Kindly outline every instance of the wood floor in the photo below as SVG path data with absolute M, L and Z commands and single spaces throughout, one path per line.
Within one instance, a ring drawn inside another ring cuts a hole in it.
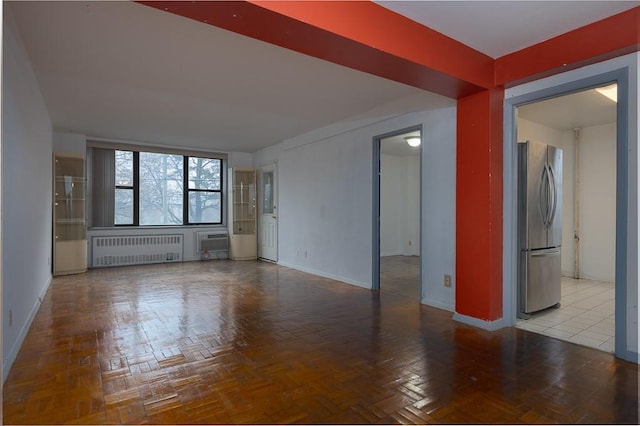
M 638 366 L 605 353 L 514 328 L 488 332 L 452 321 L 449 312 L 423 306 L 404 295 L 386 291 L 377 293 L 263 262 L 209 261 L 89 271 L 85 274 L 54 279 L 3 388 L 3 423 L 8 424 L 106 424 L 110 423 L 149 424 L 422 423 L 638 423 Z

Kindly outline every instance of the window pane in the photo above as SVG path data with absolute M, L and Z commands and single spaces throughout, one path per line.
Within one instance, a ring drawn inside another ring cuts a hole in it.
M 140 152 L 139 157 L 139 225 L 178 225 L 183 223 L 183 157 L 179 155 Z
M 273 171 L 264 172 L 262 181 L 263 187 L 263 204 L 262 206 L 263 210 L 263 214 L 273 214 L 274 205 L 273 204 Z
M 133 151 L 121 151 L 115 150 L 115 186 L 133 186 Z
M 133 189 L 125 189 L 115 188 L 115 206 L 114 225 L 130 225 L 134 223 L 134 218 Z
M 198 191 L 189 193 L 189 223 L 221 223 L 220 193 L 216 192 L 205 192 Z
M 221 160 L 215 159 L 193 157 L 189 157 L 189 189 L 196 189 L 217 190 L 221 190 Z

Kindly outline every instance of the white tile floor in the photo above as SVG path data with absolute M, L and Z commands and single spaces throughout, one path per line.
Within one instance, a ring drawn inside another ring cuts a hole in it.
M 613 283 L 581 279 L 577 280 L 569 277 L 562 277 L 561 300 L 560 308 L 552 308 L 536 313 L 528 320 L 517 320 L 516 327 L 582 345 L 614 353 L 614 332 L 615 292 Z

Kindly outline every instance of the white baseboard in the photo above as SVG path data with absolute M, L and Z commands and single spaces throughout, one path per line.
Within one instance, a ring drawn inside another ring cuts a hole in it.
M 286 267 L 314 275 L 342 282 L 359 287 L 367 289 L 371 289 L 371 284 L 357 281 L 320 271 L 314 269 L 292 264 L 285 262 L 277 262 L 277 264 Z
M 50 275 L 46 284 L 34 304 L 26 321 L 21 328 L 16 340 L 8 353 L 7 358 L 3 360 L 2 365 L 2 383 L 4 383 L 24 341 L 32 323 L 37 313 L 43 299 L 52 281 L 52 277 Z
M 457 313 L 454 313 L 453 318 L 456 321 L 460 322 L 480 328 L 486 330 L 491 331 L 495 331 L 502 328 L 507 327 L 508 325 L 503 318 L 493 321 L 487 321 Z
M 450 304 L 444 303 L 438 300 L 431 299 L 427 297 L 428 298 L 423 298 L 421 301 L 422 304 L 433 307 L 451 312 L 455 311 L 454 310 L 454 306 Z

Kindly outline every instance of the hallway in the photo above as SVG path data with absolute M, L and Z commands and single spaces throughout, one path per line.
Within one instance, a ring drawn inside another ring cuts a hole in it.
M 451 313 L 407 301 L 407 297 L 383 290 L 379 293 L 264 262 L 236 262 L 223 260 L 96 270 L 80 275 L 54 278 L 3 388 L 3 424 L 63 424 L 150 423 L 154 424 L 347 423 L 638 423 L 638 366 L 605 353 L 514 328 L 489 332 L 451 321 Z

